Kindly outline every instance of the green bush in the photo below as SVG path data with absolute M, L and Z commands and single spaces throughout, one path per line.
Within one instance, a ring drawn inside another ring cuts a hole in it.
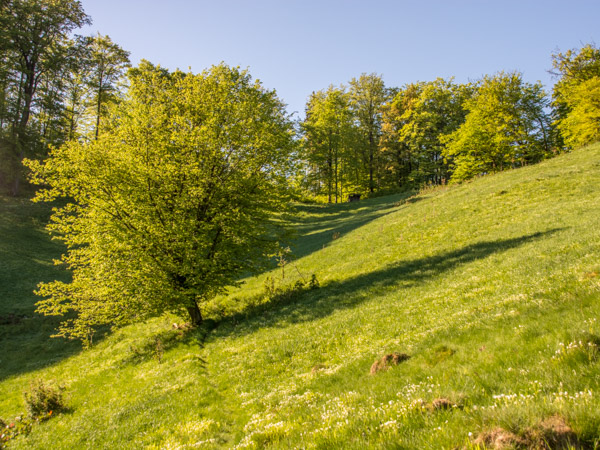
M 55 413 L 65 409 L 65 405 L 63 395 L 64 387 L 54 387 L 46 384 L 41 380 L 38 379 L 31 382 L 29 391 L 24 392 L 24 397 L 28 415 L 32 418 L 37 418 Z

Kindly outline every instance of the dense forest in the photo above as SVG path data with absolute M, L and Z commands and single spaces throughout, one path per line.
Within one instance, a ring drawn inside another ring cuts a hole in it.
M 600 50 L 591 44 L 581 48 L 552 55 L 556 83 L 550 96 L 540 83 L 527 83 L 519 72 L 499 72 L 467 84 L 460 84 L 451 79 L 438 79 L 427 82 L 416 81 L 401 87 L 388 87 L 379 74 L 363 74 L 342 86 L 331 86 L 314 92 L 307 101 L 305 118 L 296 124 L 295 166 L 287 171 L 289 180 L 307 196 L 330 202 L 341 202 L 351 193 L 371 194 L 396 191 L 428 184 L 440 184 L 537 162 L 568 149 L 600 139 Z M 106 130 L 111 108 L 125 97 L 135 70 L 130 67 L 129 53 L 105 35 L 79 36 L 73 32 L 91 21 L 78 1 L 6 0 L 0 6 L 0 157 L 0 187 L 17 195 L 27 176 L 21 163 L 24 158 L 44 159 L 50 149 L 70 141 L 91 142 Z

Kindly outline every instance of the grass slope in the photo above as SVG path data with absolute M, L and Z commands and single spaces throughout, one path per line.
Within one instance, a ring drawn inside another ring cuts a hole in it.
M 214 320 L 212 329 L 191 332 L 172 326 L 178 320 L 169 316 L 119 330 L 85 352 L 58 340 L 45 340 L 49 319 L 31 316 L 30 284 L 55 274 L 47 262 L 56 250 L 39 231 L 39 223 L 16 213 L 3 214 L 9 208 L 31 208 L 3 201 L 1 250 L 3 275 L 0 286 L 0 315 L 23 314 L 23 320 L 0 325 L 0 417 L 10 419 L 24 410 L 22 393 L 36 377 L 66 386 L 70 410 L 34 427 L 31 434 L 9 442 L 14 448 L 181 448 L 204 447 L 347 448 L 454 448 L 497 443 L 502 439 L 514 446 L 576 444 L 584 448 L 600 447 L 600 228 L 600 145 L 596 145 L 532 166 L 411 197 L 394 196 L 335 206 L 305 206 L 298 216 L 297 261 L 287 265 L 283 281 L 280 269 L 253 279 L 207 307 L 205 313 Z M 315 273 L 321 288 L 304 290 L 263 303 L 266 276 L 283 286 Z M 376 359 L 393 352 L 407 353 L 411 358 L 372 376 L 369 369 Z

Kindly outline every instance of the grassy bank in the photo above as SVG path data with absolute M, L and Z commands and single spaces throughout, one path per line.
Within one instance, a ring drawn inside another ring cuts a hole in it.
M 0 325 L 0 418 L 9 419 L 24 411 L 22 392 L 38 377 L 65 386 L 69 410 L 33 428 L 30 434 L 9 442 L 16 448 L 162 448 L 211 447 L 432 448 L 489 445 L 501 437 L 514 446 L 567 442 L 591 448 L 600 446 L 600 194 L 600 146 L 596 145 L 540 164 L 409 197 L 400 195 L 341 205 L 300 207 L 295 226 L 300 234 L 292 248 L 297 258 L 286 266 L 284 279 L 280 269 L 246 281 L 245 285 L 205 307 L 212 326 L 189 332 L 176 317 L 166 317 L 122 329 L 82 353 L 75 344 L 48 338 L 53 321 L 34 315 L 31 289 L 38 281 L 65 275 L 49 263 L 60 251 L 41 230 L 42 208 L 2 199 L 0 316 L 17 318 Z M 370 373 L 374 360 L 395 352 L 409 357 L 386 370 Z M 320 288 L 284 288 L 316 275 Z M 274 285 L 280 292 L 267 296 L 264 289 Z

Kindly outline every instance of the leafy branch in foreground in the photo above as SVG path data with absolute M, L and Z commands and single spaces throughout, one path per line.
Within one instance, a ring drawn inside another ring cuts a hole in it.
M 71 142 L 53 151 L 45 162 L 28 161 L 33 181 L 45 186 L 36 196 L 37 201 L 50 201 L 61 197 L 70 200 L 67 205 L 55 211 L 49 229 L 69 247 L 62 260 L 72 271 L 72 281 L 68 283 L 57 281 L 40 284 L 38 293 L 46 298 L 38 303 L 38 311 L 47 315 L 63 315 L 74 312 L 61 324 L 57 335 L 90 340 L 95 328 L 104 324 L 121 325 L 165 312 L 188 313 L 194 325 L 202 322 L 200 306 L 228 286 L 234 285 L 241 274 L 259 270 L 277 247 L 283 233 L 281 214 L 288 205 L 285 178 L 290 153 L 293 148 L 293 127 L 275 93 L 266 90 L 245 71 L 220 65 L 198 75 L 168 71 L 144 62 L 129 72 L 130 88 L 124 101 L 115 107 L 97 141 L 86 143 Z

